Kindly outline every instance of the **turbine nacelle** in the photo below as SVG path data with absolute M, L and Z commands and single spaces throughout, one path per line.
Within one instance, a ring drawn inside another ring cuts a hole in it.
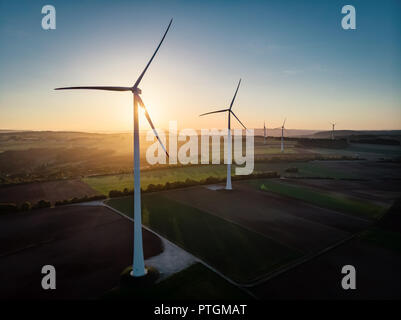
M 133 86 L 132 91 L 134 94 L 139 94 L 137 95 L 142 94 L 142 90 L 139 88 L 134 88 Z
M 234 96 L 228 109 L 223 109 L 215 111 L 204 113 L 199 116 L 202 116 L 216 113 L 227 112 L 228 112 L 229 116 L 232 114 L 244 128 L 246 131 L 247 129 L 245 126 L 239 119 L 232 110 L 232 107 L 234 103 L 241 81 L 241 79 L 240 79 L 235 92 Z M 230 119 L 229 117 L 228 129 L 231 129 L 230 124 Z

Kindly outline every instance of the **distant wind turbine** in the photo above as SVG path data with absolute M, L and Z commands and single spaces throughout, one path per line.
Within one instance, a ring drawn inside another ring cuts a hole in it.
M 231 146 L 231 114 L 237 119 L 242 126 L 246 129 L 244 125 L 234 113 L 232 109 L 241 81 L 241 79 L 240 79 L 233 98 L 232 100 L 229 108 L 210 112 L 199 115 L 202 116 L 210 114 L 225 112 L 228 112 L 228 134 L 227 138 L 228 140 L 228 144 L 227 171 L 226 186 L 226 190 L 230 190 L 232 189 L 231 178 L 231 159 L 232 155 Z
M 284 152 L 284 132 L 286 119 L 285 117 L 283 124 L 281 128 L 281 152 Z
M 142 92 L 140 88 L 138 87 L 142 79 L 164 40 L 168 31 L 169 31 L 173 19 L 171 19 L 165 32 L 159 44 L 145 68 L 132 87 L 106 86 L 88 86 L 70 87 L 56 88 L 55 90 L 81 89 L 115 91 L 130 91 L 133 95 L 133 102 L 134 114 L 133 118 L 134 126 L 134 142 L 133 140 L 134 148 L 134 235 L 133 270 L 130 274 L 135 277 L 140 277 L 146 275 L 147 272 L 145 268 L 144 262 L 142 236 L 141 207 L 140 173 L 140 151 L 139 134 L 138 111 L 138 103 L 143 109 L 146 117 L 156 137 L 160 143 L 167 156 L 169 156 L 154 126 L 146 108 L 140 96 Z
M 334 140 L 334 132 L 336 123 L 331 123 L 330 121 L 330 123 L 332 126 L 331 139 Z
M 265 122 L 264 123 L 264 144 L 266 144 L 267 132 L 267 128 Z

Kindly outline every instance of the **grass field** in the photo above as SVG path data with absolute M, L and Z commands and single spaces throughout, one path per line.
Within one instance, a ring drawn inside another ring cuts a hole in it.
M 314 151 L 323 154 L 337 154 L 347 156 L 352 156 L 358 154 L 360 157 L 368 159 L 373 160 L 380 158 L 394 158 L 401 157 L 401 146 L 384 145 L 364 144 L 351 143 L 346 149 L 335 149 L 315 148 Z
M 226 177 L 226 165 L 200 165 L 198 166 L 189 166 L 177 168 L 156 169 L 152 170 L 145 170 L 141 172 L 141 188 L 146 189 L 149 184 L 163 184 L 167 182 L 184 181 L 188 178 L 195 180 L 199 180 L 204 179 L 210 176 L 221 178 Z M 295 175 L 305 177 L 352 178 L 356 178 L 356 176 L 342 171 L 338 169 L 328 168 L 323 164 L 315 161 L 316 162 L 261 162 L 255 163 L 254 169 L 254 173 L 273 171 L 277 171 L 281 174 L 285 174 L 286 169 L 292 167 L 297 167 L 299 172 Z M 108 175 L 87 177 L 82 180 L 98 192 L 107 195 L 110 190 L 118 190 L 122 191 L 124 188 L 133 189 L 133 174 L 117 174 L 115 175 Z M 235 166 L 232 167 L 232 175 L 234 175 Z
M 244 283 L 251 281 L 265 274 L 278 268 L 293 259 L 298 257 L 300 253 L 259 234 L 247 230 L 239 226 L 190 206 L 172 200 L 161 194 L 156 193 L 143 195 L 142 199 L 143 215 L 143 223 L 157 232 L 213 266 L 231 279 Z M 132 197 L 121 198 L 108 200 L 108 204 L 123 213 L 132 216 L 133 210 L 133 201 Z
M 266 180 L 250 180 L 249 183 L 264 191 L 268 191 L 308 202 L 318 206 L 367 218 L 372 218 L 377 219 L 383 214 L 386 208 L 370 202 L 352 199 L 336 194 L 331 194 L 327 192 L 323 192 L 306 187 L 291 184 L 284 182 L 275 181 L 264 179 Z
M 401 156 L 401 146 L 399 145 L 383 145 L 367 144 L 363 144 L 353 143 L 346 149 L 347 151 L 360 152 L 373 153 L 380 154 L 384 156 Z
M 184 270 L 150 287 L 137 289 L 133 288 L 118 288 L 114 289 L 102 297 L 104 299 L 131 299 L 151 300 L 164 299 L 167 297 L 172 300 L 207 300 L 211 299 L 238 300 L 250 299 L 250 296 L 225 280 L 201 264 L 197 263 Z
M 190 166 L 175 168 L 171 168 L 148 170 L 141 171 L 141 188 L 146 189 L 149 184 L 164 184 L 167 182 L 185 181 L 187 178 L 198 181 L 212 176 L 213 177 L 222 178 L 226 177 L 227 168 L 226 165 L 201 165 L 197 166 Z M 133 174 L 119 174 L 115 175 L 110 175 L 86 177 L 82 180 L 92 188 L 100 193 L 107 195 L 110 190 L 122 190 L 126 188 L 130 190 L 133 189 Z M 254 173 L 268 171 L 267 167 L 262 164 L 255 164 L 255 168 Z M 233 164 L 232 169 L 232 175 L 234 175 L 235 166 Z
M 264 145 L 260 146 L 255 146 L 255 152 L 254 150 L 255 155 L 262 154 L 281 154 L 281 147 L 279 146 L 275 146 Z M 297 150 L 291 146 L 287 146 L 286 145 L 284 154 L 292 154 L 297 153 Z
M 359 176 L 341 168 L 340 165 L 338 168 L 334 168 L 327 165 L 328 161 L 302 161 L 297 162 L 293 161 L 287 162 L 281 161 L 283 162 L 259 163 L 258 162 L 257 167 L 260 171 L 267 170 L 276 171 L 283 175 L 294 175 L 300 177 L 317 177 L 321 178 L 342 179 L 356 179 L 361 178 Z M 294 174 L 289 174 L 284 171 L 289 168 L 298 168 L 298 173 Z
M 184 181 L 188 178 L 195 180 L 199 180 L 204 179 L 210 176 L 219 177 L 226 177 L 226 167 L 223 165 L 210 165 L 208 166 L 190 166 L 178 168 L 147 170 L 141 171 L 141 188 L 146 189 L 149 184 L 163 184 L 167 182 Z M 99 176 L 84 178 L 83 181 L 85 182 L 95 190 L 103 194 L 107 195 L 110 190 L 123 190 L 124 188 L 133 189 L 133 174 L 120 174 L 116 175 L 111 175 Z

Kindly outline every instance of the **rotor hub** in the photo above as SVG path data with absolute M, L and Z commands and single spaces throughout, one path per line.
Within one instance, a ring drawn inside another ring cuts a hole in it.
M 137 94 L 141 94 L 142 92 L 143 91 L 139 88 L 133 88 L 132 92 L 133 90 L 133 93 Z

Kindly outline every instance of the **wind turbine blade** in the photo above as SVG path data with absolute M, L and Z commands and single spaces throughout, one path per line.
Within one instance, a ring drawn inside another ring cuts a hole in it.
M 151 58 L 143 71 L 135 83 L 133 87 L 133 88 L 137 88 L 139 85 L 141 81 L 149 66 L 154 58 L 160 47 L 166 36 L 167 32 L 168 32 L 173 20 L 174 19 L 171 19 L 169 24 L 160 42 Z
M 236 118 L 243 127 L 247 130 L 247 128 L 245 126 L 234 113 L 234 112 L 230 110 L 231 114 Z
M 200 115 L 198 116 L 202 116 L 210 114 L 225 112 L 229 111 L 229 109 L 221 109 L 223 110 L 214 111 L 206 113 Z
M 283 128 L 285 126 L 286 118 L 285 119 L 282 126 Z
M 229 109 L 231 110 L 235 99 L 241 82 L 241 79 L 240 79 L 234 95 L 234 96 L 230 105 L 230 108 Z
M 155 128 L 147 110 L 147 109 L 139 95 L 136 95 L 136 99 L 138 99 L 139 105 L 143 107 L 145 114 L 146 117 L 156 137 L 161 145 L 167 156 L 168 158 L 169 156 L 169 155 L 158 134 Z
M 56 88 L 53 90 L 61 90 L 80 89 L 99 90 L 114 91 L 132 91 L 132 88 L 128 87 L 107 86 L 106 86 L 81 86 L 77 87 L 66 87 Z

